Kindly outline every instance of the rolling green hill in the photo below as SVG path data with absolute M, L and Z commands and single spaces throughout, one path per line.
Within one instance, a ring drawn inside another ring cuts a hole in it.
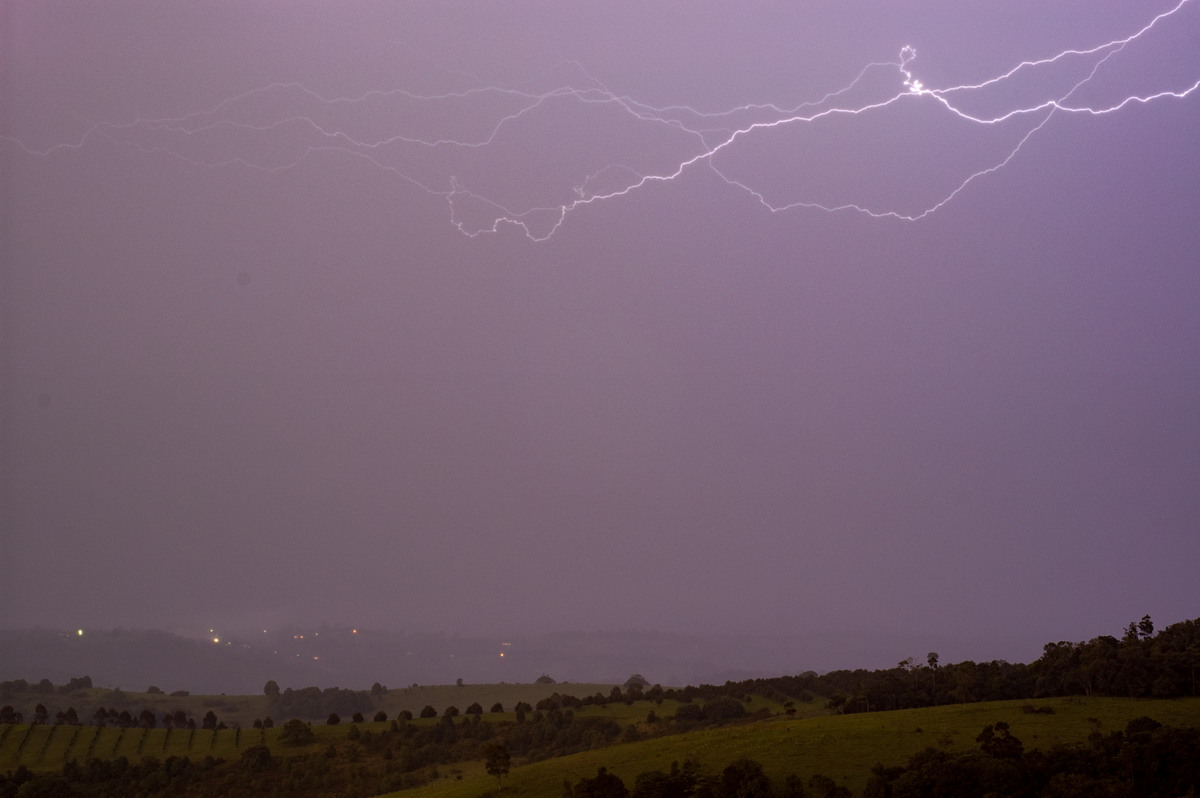
M 913 754 L 930 746 L 951 752 L 977 749 L 976 737 L 984 726 L 1004 720 L 1029 749 L 1084 741 L 1093 730 L 1105 733 L 1122 729 L 1133 717 L 1148 716 L 1170 726 L 1200 726 L 1200 699 L 1058 698 L 1039 701 L 1001 701 L 849 715 L 830 715 L 822 700 L 805 704 L 797 714 L 786 715 L 782 703 L 751 695 L 745 703 L 752 717 L 726 725 L 656 736 L 665 726 L 647 720 L 651 710 L 660 718 L 670 718 L 682 704 L 674 701 L 619 702 L 575 709 L 570 717 L 608 722 L 613 736 L 596 740 L 592 749 L 550 759 L 544 749 L 528 758 L 515 757 L 502 794 L 512 797 L 562 795 L 562 784 L 593 776 L 601 765 L 631 786 L 639 772 L 670 769 L 671 763 L 695 760 L 714 773 L 741 756 L 758 761 L 776 784 L 792 773 L 807 779 L 818 772 L 860 794 L 874 764 L 901 765 Z M 380 723 L 312 724 L 313 740 L 298 746 L 282 741 L 282 724 L 272 729 L 157 729 L 11 724 L 0 726 L 0 772 L 10 772 L 21 766 L 35 772 L 61 772 L 65 763 L 122 757 L 130 762 L 185 756 L 195 761 L 210 757 L 237 763 L 249 748 L 265 745 L 276 761 L 330 762 L 328 766 L 396 773 L 394 780 L 418 786 L 391 794 L 422 798 L 471 798 L 495 790 L 496 781 L 485 773 L 482 756 L 421 767 L 419 779 L 401 780 L 397 762 L 407 754 L 394 744 L 378 745 L 396 730 L 389 721 Z M 563 691 L 564 685 L 479 685 L 412 689 L 396 698 L 433 706 L 459 696 L 484 704 L 514 702 L 536 694 L 534 688 Z M 452 722 L 463 732 L 474 722 L 514 730 L 515 713 L 486 713 L 476 722 L 461 715 Z M 411 730 L 432 733 L 449 720 L 442 717 L 410 721 Z M 235 703 L 241 699 L 257 702 L 260 697 L 223 697 Z M 389 778 L 379 777 L 373 784 L 387 784 Z M 481 742 L 462 750 L 481 750 Z M 531 716 L 525 728 L 538 726 Z
M 1120 730 L 1133 718 L 1149 715 L 1165 725 L 1200 726 L 1200 698 L 1174 699 L 1070 698 L 1036 702 L 1036 707 L 1053 709 L 1053 714 L 1025 712 L 1026 701 L 991 702 L 897 711 L 791 719 L 780 717 L 623 744 L 516 767 L 504 781 L 503 795 L 513 798 L 562 795 L 562 784 L 593 776 L 602 765 L 632 787 L 636 774 L 651 770 L 668 770 L 673 761 L 698 760 L 714 772 L 742 756 L 759 761 L 774 782 L 794 772 L 806 779 L 819 772 L 860 794 L 874 764 L 901 765 L 913 754 L 931 746 L 957 752 L 977 748 L 976 737 L 985 725 L 1005 720 L 1028 749 L 1084 741 L 1093 730 L 1104 732 Z M 481 762 L 463 763 L 458 772 L 418 789 L 388 794 L 410 798 L 471 798 L 496 789 L 496 781 L 485 773 Z

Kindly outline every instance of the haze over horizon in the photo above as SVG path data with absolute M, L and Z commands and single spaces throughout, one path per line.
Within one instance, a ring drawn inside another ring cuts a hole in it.
M 1159 627 L 1200 615 L 1195 563 L 1200 561 L 1200 161 L 1200 0 L 1013 2 L 986 9 L 953 2 L 801 4 L 464 2 L 238 4 L 0 0 L 0 492 L 0 628 L 159 628 L 179 632 L 327 624 L 467 635 L 646 629 L 678 634 L 942 641 L 944 657 L 1031 659 L 1046 641 L 1090 639 L 1150 613 Z

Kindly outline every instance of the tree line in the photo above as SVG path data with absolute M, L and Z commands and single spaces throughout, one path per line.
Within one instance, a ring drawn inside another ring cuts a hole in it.
M 830 708 L 846 713 L 901 709 L 957 703 L 1070 696 L 1147 697 L 1165 698 L 1200 695 L 1200 619 L 1176 623 L 1157 632 L 1149 615 L 1129 624 L 1120 637 L 1104 635 L 1085 642 L 1057 642 L 1045 644 L 1041 657 L 1028 665 L 1003 661 L 942 663 L 936 652 L 930 652 L 923 662 L 910 657 L 887 670 L 838 670 L 819 675 L 810 671 L 797 675 L 725 684 L 724 691 L 754 692 L 784 700 L 811 698 L 815 694 L 827 696 Z M 694 692 L 711 694 L 715 688 L 702 686 Z

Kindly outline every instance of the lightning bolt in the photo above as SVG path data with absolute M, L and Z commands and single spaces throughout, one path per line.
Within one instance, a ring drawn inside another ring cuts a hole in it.
M 540 90 L 483 84 L 458 92 L 421 94 L 401 89 L 375 89 L 351 96 L 325 96 L 298 83 L 275 83 L 231 96 L 208 108 L 169 118 L 139 118 L 125 123 L 90 122 L 77 139 L 38 149 L 8 135 L 0 137 L 31 156 L 48 157 L 103 141 L 208 169 L 244 168 L 269 173 L 291 170 L 316 157 L 347 157 L 361 161 L 447 203 L 450 224 L 470 238 L 512 227 L 536 242 L 550 239 L 574 213 L 703 170 L 773 213 L 804 209 L 915 223 L 940 211 L 974 184 L 1009 165 L 1054 119 L 1070 116 L 1104 117 L 1137 105 L 1190 98 L 1200 87 L 1200 79 L 1147 92 L 1114 91 L 1097 85 L 1105 75 L 1119 81 L 1122 62 L 1132 48 L 1153 46 L 1152 38 L 1194 1 L 1181 0 L 1124 37 L 1019 63 L 985 80 L 942 87 L 927 86 L 915 73 L 916 49 L 905 45 L 895 60 L 869 63 L 841 87 L 796 105 L 749 104 L 712 112 L 687 105 L 653 105 L 609 88 L 578 62 L 563 62 L 546 73 L 570 76 Z M 881 184 L 857 188 L 853 183 L 899 169 L 913 138 L 897 134 L 880 167 L 813 165 L 804 153 L 845 151 L 845 143 L 830 144 L 867 118 L 878 118 L 878 129 L 924 131 L 956 140 L 954 159 L 937 158 L 950 178 L 902 180 L 890 199 Z M 561 157 L 540 159 L 525 172 L 511 168 L 532 146 Z M 800 186 L 811 192 L 809 197 L 777 199 Z M 841 196 L 855 192 L 880 194 L 872 201 Z M 603 128 L 606 142 L 595 142 L 590 131 Z M 781 151 L 788 157 L 762 155 Z

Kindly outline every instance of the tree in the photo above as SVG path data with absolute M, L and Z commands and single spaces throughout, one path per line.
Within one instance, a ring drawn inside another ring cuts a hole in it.
M 730 696 L 719 696 L 704 704 L 703 715 L 705 720 L 716 722 L 722 722 L 738 718 L 744 717 L 748 714 L 742 702 Z
M 1007 722 L 1000 721 L 993 725 L 985 726 L 976 739 L 984 753 L 999 759 L 1019 759 L 1023 753 L 1023 745 L 1021 741 L 1010 734 Z
M 660 770 L 644 772 L 637 776 L 632 794 L 634 798 L 682 798 L 695 795 L 703 775 L 703 768 L 697 760 L 687 759 L 682 765 L 677 761 L 672 761 L 669 773 L 665 773 Z M 712 796 L 714 791 L 707 788 L 704 794 Z
M 504 712 L 502 704 L 499 702 L 497 702 L 491 707 L 490 712 L 493 713 L 502 713 Z
M 465 709 L 465 714 L 472 715 L 479 715 L 483 714 L 483 709 L 480 703 L 474 702 Z
M 209 710 L 205 715 L 202 721 L 202 728 L 204 729 L 215 730 L 217 725 L 217 717 L 213 711 Z
M 837 784 L 834 780 L 823 774 L 818 773 L 810 777 L 808 784 L 814 795 L 820 798 L 852 798 L 852 792 L 847 788 Z
M 502 790 L 502 780 L 509 772 L 511 764 L 511 754 L 503 743 L 498 742 L 488 745 L 484 752 L 486 772 L 497 779 L 497 788 Z
M 331 725 L 331 726 L 340 724 L 340 717 L 335 713 L 330 713 L 326 721 L 327 725 Z
M 290 745 L 296 746 L 305 744 L 314 740 L 315 736 L 311 728 L 304 721 L 297 719 L 291 719 L 283 725 L 279 738 L 280 742 Z
M 433 718 L 437 716 L 437 711 L 431 705 L 427 705 L 420 711 L 419 716 L 421 718 Z
M 374 722 L 387 722 L 387 715 L 385 711 L 381 710 L 376 712 L 373 718 Z
M 1154 625 L 1149 614 L 1143 616 L 1141 620 L 1137 624 L 1139 636 L 1143 638 L 1153 637 Z
M 264 693 L 268 698 L 277 699 L 280 694 L 280 688 L 278 684 L 275 680 L 269 680 L 264 687 Z
M 270 750 L 267 746 L 261 745 L 256 745 L 243 750 L 240 757 L 240 762 L 243 767 L 253 772 L 259 772 L 270 768 L 272 762 L 272 758 Z
M 535 680 L 535 684 L 554 684 L 557 682 L 547 674 L 544 673 Z
M 722 771 L 719 782 L 719 794 L 728 798 L 767 798 L 771 793 L 770 783 L 760 763 L 747 758 L 740 758 L 729 765 Z
M 600 767 L 596 776 L 590 779 L 584 778 L 577 782 L 573 790 L 574 798 L 627 798 L 629 792 L 620 778 L 608 772 L 605 767 Z

